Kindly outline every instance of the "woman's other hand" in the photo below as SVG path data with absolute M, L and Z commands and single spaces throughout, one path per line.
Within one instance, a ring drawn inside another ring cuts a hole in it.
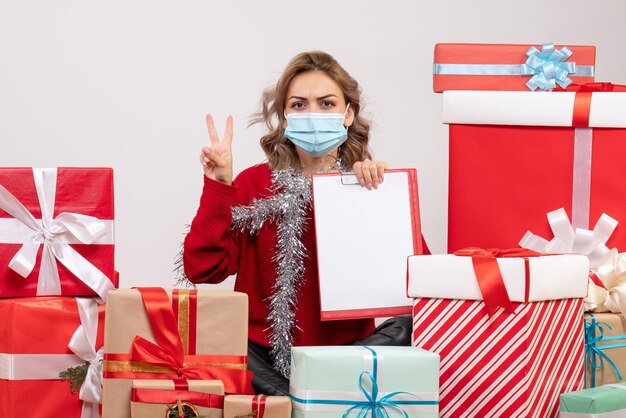
M 373 188 L 377 189 L 379 185 L 383 182 L 385 169 L 389 168 L 387 163 L 382 161 L 372 161 L 366 158 L 366 160 L 355 163 L 352 168 L 360 184 L 370 190 Z
M 206 122 L 211 143 L 211 147 L 203 147 L 200 156 L 200 161 L 203 166 L 205 176 L 211 179 L 220 181 L 231 186 L 233 177 L 232 160 L 232 147 L 233 125 L 233 120 L 232 116 L 228 116 L 223 137 L 220 141 L 211 114 L 206 114 Z

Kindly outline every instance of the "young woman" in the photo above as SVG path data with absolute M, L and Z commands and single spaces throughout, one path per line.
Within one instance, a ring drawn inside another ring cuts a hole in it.
M 290 62 L 274 88 L 264 93 L 261 111 L 254 122 L 264 122 L 269 131 L 260 141 L 268 161 L 244 170 L 233 181 L 232 154 L 232 117 L 228 117 L 224 135 L 219 139 L 211 114 L 206 117 L 211 146 L 202 149 L 200 159 L 204 169 L 204 187 L 199 208 L 184 243 L 184 267 L 187 277 L 193 282 L 217 283 L 236 273 L 235 290 L 247 293 L 249 297 L 249 350 L 248 367 L 256 374 L 252 385 L 257 393 L 288 394 L 289 354 L 290 345 L 342 345 L 346 344 L 409 345 L 411 325 L 409 317 L 392 318 L 375 330 L 372 319 L 321 322 L 314 224 L 311 212 L 309 175 L 313 173 L 342 170 L 354 171 L 363 188 L 375 189 L 383 182 L 386 163 L 372 160 L 368 148 L 369 124 L 361 115 L 360 89 L 357 82 L 327 53 L 314 51 L 297 55 Z

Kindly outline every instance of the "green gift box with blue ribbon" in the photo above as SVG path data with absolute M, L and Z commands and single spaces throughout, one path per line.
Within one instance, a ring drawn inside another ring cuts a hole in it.
M 622 314 L 616 313 L 586 313 L 585 318 L 585 370 L 586 386 L 591 387 L 620 382 L 626 379 L 626 320 Z
M 564 394 L 560 395 L 560 418 L 621 418 L 626 417 L 626 383 L 621 383 L 617 384 L 611 384 Z
M 293 407 L 293 418 L 360 418 L 371 417 L 438 418 L 439 355 L 415 347 L 319 346 L 317 347 L 292 347 L 290 390 Z

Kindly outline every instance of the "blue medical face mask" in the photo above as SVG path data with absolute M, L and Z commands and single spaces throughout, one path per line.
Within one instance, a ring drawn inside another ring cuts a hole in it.
M 349 107 L 349 103 L 344 113 L 291 113 L 286 115 L 287 125 L 284 134 L 287 138 L 297 146 L 312 156 L 316 157 L 320 157 L 339 147 L 347 138 L 347 129 L 344 125 L 345 121 L 345 116 Z

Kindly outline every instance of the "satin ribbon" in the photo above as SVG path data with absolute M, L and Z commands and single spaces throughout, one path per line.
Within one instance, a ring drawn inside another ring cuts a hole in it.
M 234 369 L 218 365 L 210 366 L 202 364 L 205 360 L 211 361 L 212 357 L 221 357 L 217 356 L 185 355 L 180 335 L 170 301 L 165 291 L 161 288 L 138 288 L 151 325 L 156 344 L 140 336 L 136 337 L 131 345 L 130 361 L 144 364 L 148 366 L 147 370 L 152 369 L 154 373 L 148 372 L 145 377 L 160 373 L 173 374 L 179 379 L 190 379 L 207 380 L 218 379 L 223 380 L 226 392 L 249 394 L 253 393 L 251 386 L 251 372 L 245 370 L 245 361 L 242 369 Z M 129 378 L 136 377 L 134 372 L 119 374 L 113 371 L 105 370 L 105 377 L 116 377 Z M 104 358 L 107 362 L 117 357 L 108 353 Z M 162 374 L 159 378 L 166 378 Z
M 526 53 L 527 61 L 521 64 L 434 64 L 433 75 L 482 75 L 505 76 L 532 76 L 526 85 L 531 90 L 551 90 L 558 86 L 567 87 L 573 82 L 568 75 L 585 76 L 594 76 L 594 66 L 578 66 L 573 62 L 563 62 L 573 54 L 566 46 L 558 50 L 551 43 L 542 45 L 541 51 L 532 45 Z
M 8 380 L 59 380 L 59 374 L 70 368 L 77 367 L 89 363 L 86 377 L 80 388 L 79 397 L 82 402 L 81 418 L 98 418 L 102 389 L 102 347 L 97 352 L 95 349 L 98 325 L 98 305 L 92 298 L 76 298 L 80 320 L 81 323 L 67 345 L 74 354 L 0 354 L 0 378 Z
M 593 129 L 589 127 L 593 92 L 610 92 L 615 91 L 622 92 L 626 91 L 626 85 L 618 85 L 610 83 L 588 83 L 581 85 L 572 84 L 565 89 L 560 89 L 556 91 L 576 92 L 572 117 L 572 125 L 574 129 L 574 150 L 572 208 L 572 223 L 575 228 L 589 229 L 589 208 L 590 204 L 593 134 Z
M 588 229 L 589 225 L 590 202 L 591 190 L 591 168 L 592 162 L 593 132 L 593 128 L 574 128 L 574 151 L 573 174 L 572 197 L 572 224 L 574 228 Z M 586 122 L 588 126 L 588 115 Z M 575 103 L 579 103 L 578 99 Z M 579 97 L 577 92 L 577 98 Z
M 397 391 L 389 393 L 379 398 L 379 394 L 378 375 L 379 375 L 378 356 L 377 352 L 371 347 L 363 346 L 362 348 L 370 352 L 373 359 L 372 368 L 372 372 L 366 370 L 360 373 L 358 380 L 358 385 L 365 400 L 345 399 L 311 399 L 307 396 L 303 398 L 293 394 L 298 391 L 292 388 L 290 396 L 294 404 L 294 408 L 300 409 L 314 405 L 347 406 L 347 408 L 343 411 L 342 418 L 347 418 L 353 411 L 357 413 L 356 418 L 364 418 L 369 414 L 374 418 L 390 418 L 388 408 L 408 418 L 409 414 L 404 407 L 417 406 L 431 406 L 436 409 L 428 412 L 437 412 L 438 400 L 421 400 L 415 393 Z M 414 399 L 408 400 L 392 399 L 398 397 L 409 397 Z M 366 389 L 366 383 L 371 384 L 371 390 Z M 341 396 L 342 394 L 338 392 L 336 396 Z
M 264 418 L 266 403 L 267 396 L 263 395 L 257 395 L 253 397 L 252 402 L 252 409 L 254 413 L 253 417 L 258 418 Z
M 56 260 L 61 263 L 99 296 L 101 302 L 105 300 L 107 292 L 114 288 L 112 281 L 69 245 L 70 241 L 77 241 L 84 244 L 93 244 L 107 233 L 106 225 L 97 218 L 76 213 L 64 212 L 53 218 L 55 204 L 57 169 L 39 169 L 33 168 L 33 175 L 42 215 L 42 219 L 38 221 L 23 204 L 4 187 L 0 184 L 0 208 L 32 231 L 30 238 L 22 242 L 22 246 L 9 263 L 9 267 L 24 278 L 28 277 L 35 266 L 39 248 L 43 243 L 43 250 L 37 288 L 37 295 L 61 295 L 60 280 Z
M 591 371 L 591 387 L 595 387 L 596 383 L 596 378 L 595 373 L 597 369 L 603 368 L 603 362 L 606 361 L 613 369 L 619 381 L 622 381 L 622 376 L 616 364 L 602 351 L 617 348 L 626 348 L 626 335 L 612 336 L 604 336 L 605 327 L 612 331 L 612 326 L 601 322 L 596 322 L 595 317 L 591 314 L 586 314 L 591 320 L 585 322 L 585 357 Z M 623 339 L 624 342 L 598 346 L 597 342 L 618 341 Z M 585 367 L 585 383 L 586 379 L 587 367 Z
M 187 402 L 195 406 L 210 408 L 223 409 L 224 395 L 193 391 L 159 389 L 143 388 L 132 388 L 131 393 L 131 401 L 135 402 L 157 404 L 175 404 L 179 400 L 183 402 Z
M 509 249 L 486 249 L 475 247 L 471 247 L 456 251 L 453 255 L 460 256 L 467 256 L 471 257 L 477 280 L 489 317 L 491 317 L 497 312 L 498 308 L 503 308 L 505 311 L 513 313 L 515 309 L 509 297 L 497 262 L 497 258 L 524 257 L 534 257 L 542 255 L 537 252 L 526 249 L 515 248 Z M 526 294 L 528 294 L 528 268 L 526 265 L 526 275 L 527 279 L 526 288 Z
M 573 87 L 576 92 L 572 117 L 572 125 L 574 128 L 574 151 L 573 174 L 572 199 L 572 223 L 575 228 L 580 228 L 589 229 L 589 224 L 591 185 L 592 155 L 593 145 L 593 129 L 589 127 L 589 123 L 591 111 L 591 102 L 592 98 L 591 87 L 578 89 Z
M 197 292 L 177 289 L 173 289 L 172 294 L 172 308 L 178 325 L 177 326 L 183 347 L 184 354 L 189 355 L 187 354 L 196 355 L 196 338 L 197 332 L 196 328 L 197 320 Z
M 0 353 L 0 379 L 9 380 L 59 380 L 59 374 L 67 369 L 83 365 L 84 361 L 74 354 L 14 354 Z
M 77 356 L 89 364 L 87 375 L 80 389 L 79 398 L 83 401 L 81 418 L 99 418 L 99 404 L 101 403 L 103 378 L 103 348 L 95 349 L 98 325 L 98 307 L 95 301 L 89 298 L 76 298 L 81 322 L 81 324 L 73 335 L 68 346 Z
M 605 214 L 601 216 L 592 230 L 578 228 L 574 230 L 564 209 L 560 208 L 547 214 L 549 224 L 554 236 L 551 242 L 528 231 L 518 244 L 522 247 L 542 253 L 575 254 L 587 255 L 590 261 L 591 273 L 591 279 L 587 298 L 585 298 L 585 306 L 586 310 L 601 308 L 626 314 L 626 253 L 619 254 L 617 249 L 608 250 L 606 243 L 619 223 L 616 220 Z
M 626 85 L 615 84 L 608 82 L 591 82 L 593 83 L 577 84 L 571 84 L 565 89 L 557 87 L 554 91 L 584 92 L 626 92 Z

